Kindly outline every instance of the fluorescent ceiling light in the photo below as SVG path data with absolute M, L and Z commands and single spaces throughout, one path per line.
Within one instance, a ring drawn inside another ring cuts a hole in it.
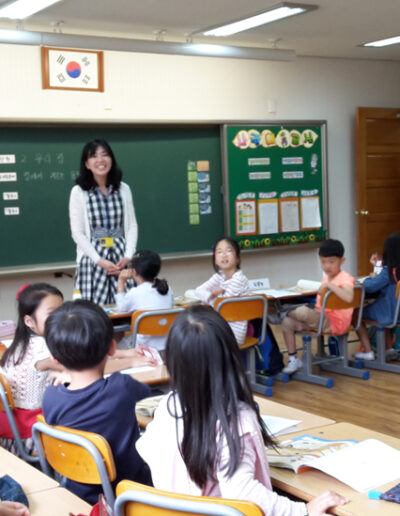
M 24 19 L 39 11 L 40 11 L 55 3 L 59 2 L 61 0 L 15 0 L 17 1 L 9 2 L 0 8 L 0 18 L 20 19 Z
M 225 25 L 199 31 L 206 36 L 229 36 L 233 34 L 276 21 L 312 10 L 316 9 L 318 7 L 313 5 L 299 4 L 283 2 L 274 6 L 267 10 L 245 19 L 238 20 Z
M 390 45 L 399 44 L 400 42 L 400 36 L 395 36 L 397 37 L 393 37 L 368 43 L 363 44 L 362 46 L 369 47 L 381 47 Z

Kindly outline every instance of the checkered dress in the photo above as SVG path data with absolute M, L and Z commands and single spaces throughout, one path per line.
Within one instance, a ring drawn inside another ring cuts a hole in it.
M 87 204 L 88 217 L 92 235 L 91 242 L 97 252 L 101 258 L 116 263 L 124 257 L 126 243 L 124 236 L 114 236 L 114 245 L 111 247 L 101 247 L 99 238 L 93 237 L 93 232 L 97 230 L 103 233 L 102 236 L 113 236 L 114 234 L 123 235 L 123 203 L 119 190 L 111 190 L 107 195 L 103 195 L 100 190 L 98 188 L 88 191 Z M 76 289 L 81 291 L 82 298 L 90 300 L 98 304 L 114 303 L 117 289 L 117 276 L 107 274 L 107 271 L 97 265 L 88 256 L 83 256 L 79 263 L 77 268 Z

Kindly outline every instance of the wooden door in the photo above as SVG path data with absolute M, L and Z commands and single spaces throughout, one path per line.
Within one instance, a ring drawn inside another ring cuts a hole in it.
M 357 107 L 356 150 L 356 172 L 357 206 L 356 211 L 358 231 L 358 275 L 367 275 L 371 270 L 369 259 L 373 252 L 382 253 L 384 240 L 389 234 L 400 230 L 400 109 Z

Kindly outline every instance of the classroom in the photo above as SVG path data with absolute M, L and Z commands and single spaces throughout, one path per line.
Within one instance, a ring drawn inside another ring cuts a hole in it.
M 346 251 L 346 270 L 356 277 L 358 266 L 356 200 L 356 151 L 355 120 L 357 107 L 395 108 L 400 105 L 400 57 L 382 58 L 375 52 L 371 58 L 330 55 L 320 56 L 317 51 L 298 53 L 294 61 L 282 61 L 182 55 L 144 51 L 115 50 L 104 48 L 104 92 L 71 91 L 42 88 L 41 51 L 40 44 L 14 43 L 2 33 L 3 29 L 14 29 L 15 22 L 0 21 L 0 61 L 4 72 L 0 84 L 0 125 L 55 124 L 60 126 L 100 124 L 199 124 L 206 123 L 217 124 L 243 122 L 265 123 L 279 121 L 327 121 L 327 187 L 329 236 L 342 240 Z M 294 285 L 299 278 L 320 280 L 322 273 L 315 245 L 243 253 L 242 262 L 248 278 L 268 277 L 272 286 Z M 66 300 L 72 299 L 73 288 L 73 264 L 56 273 L 51 267 L 29 266 L 29 249 L 25 249 L 27 267 L 11 272 L 0 267 L 0 313 L 3 320 L 16 318 L 15 294 L 22 284 L 47 281 L 61 290 Z M 177 296 L 206 280 L 210 276 L 211 249 L 204 249 L 203 254 L 187 257 L 163 257 L 162 277 L 167 278 Z M 76 40 L 83 36 L 101 41 L 107 38 L 168 40 L 168 35 L 131 33 L 125 24 L 119 30 L 102 30 L 85 26 L 85 20 L 75 27 L 69 27 L 68 23 L 52 26 L 44 17 L 37 26 L 26 21 L 17 29 L 57 34 L 59 47 L 71 45 L 62 43 L 64 35 L 71 33 Z M 394 0 L 385 0 L 382 7 L 394 18 L 400 11 Z M 254 12 L 265 7 L 261 2 L 254 2 Z M 314 2 L 323 10 L 328 0 Z M 354 4 L 362 4 L 364 0 L 354 0 Z M 81 49 L 86 47 L 83 37 Z M 131 188 L 135 203 L 135 189 Z M 78 169 L 80 155 L 76 159 Z M 355 45 L 365 42 L 356 40 Z

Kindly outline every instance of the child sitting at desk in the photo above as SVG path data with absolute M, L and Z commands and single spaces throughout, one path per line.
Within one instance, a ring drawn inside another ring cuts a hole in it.
M 51 360 L 49 351 L 43 338 L 45 322 L 49 314 L 61 305 L 63 301 L 63 294 L 56 288 L 44 282 L 30 285 L 26 285 L 20 289 L 17 296 L 18 306 L 18 321 L 13 341 L 2 357 L 0 363 L 0 373 L 4 375 L 9 383 L 15 406 L 14 413 L 15 420 L 27 454 L 32 454 L 34 447 L 32 436 L 32 427 L 36 420 L 36 416 L 41 413 L 42 402 L 44 391 L 51 382 L 51 371 L 63 369 Z M 18 454 L 13 434 L 4 411 L 0 411 L 0 445 L 13 453 Z
M 135 443 L 139 436 L 139 429 L 135 414 L 135 403 L 152 393 L 149 387 L 133 379 L 128 375 L 116 373 L 105 379 L 103 375 L 107 356 L 115 353 L 116 343 L 113 339 L 113 325 L 103 309 L 89 301 L 79 300 L 74 302 L 67 302 L 50 316 L 47 321 L 45 334 L 52 357 L 65 367 L 71 378 L 69 385 L 51 386 L 46 390 L 43 401 L 43 412 L 46 422 L 51 425 L 59 425 L 100 434 L 108 441 L 112 451 L 117 473 L 116 483 L 123 479 L 130 479 L 145 484 L 151 485 L 151 476 L 148 468 L 136 451 Z M 102 486 L 85 484 L 67 480 L 67 487 L 90 504 L 96 503 L 102 490 Z
M 302 361 L 297 357 L 295 332 L 305 330 L 317 330 L 321 311 L 321 295 L 325 289 L 330 290 L 344 301 L 349 303 L 353 300 L 355 279 L 349 274 L 341 270 L 341 266 L 345 262 L 343 245 L 339 240 L 327 239 L 322 244 L 319 250 L 320 261 L 322 269 L 325 274 L 322 280 L 318 295 L 315 309 L 305 306 L 301 306 L 288 313 L 282 323 L 282 330 L 289 357 L 288 365 L 283 369 L 283 373 L 292 374 L 303 367 Z M 343 335 L 348 329 L 351 323 L 353 308 L 335 310 L 326 308 L 323 323 L 323 332 L 330 332 L 336 335 Z
M 396 294 L 396 289 L 397 283 L 400 279 L 400 233 L 396 232 L 387 237 L 384 244 L 382 260 L 383 268 L 379 274 L 375 277 L 366 278 L 363 283 L 366 294 L 378 295 L 374 301 L 363 309 L 363 319 L 374 320 L 383 325 L 391 324 L 393 321 L 397 303 Z M 366 326 L 362 323 L 357 333 L 358 333 L 363 350 L 355 354 L 354 357 L 361 360 L 374 360 L 375 356 L 370 343 Z M 386 330 L 386 359 L 392 359 L 398 357 L 397 351 L 392 348 L 390 330 Z M 375 265 L 377 259 L 377 255 L 373 255 L 370 262 Z
M 138 451 L 151 468 L 155 488 L 185 494 L 246 500 L 257 504 L 266 516 L 322 516 L 332 507 L 346 503 L 346 499 L 333 492 L 325 492 L 307 504 L 292 501 L 273 492 L 265 450 L 265 446 L 272 446 L 274 441 L 269 435 L 255 403 L 232 330 L 222 316 L 207 306 L 202 305 L 191 307 L 180 314 L 170 329 L 166 350 L 167 366 L 171 376 L 172 392 L 163 399 L 155 412 L 154 418 L 137 444 Z
M 116 303 L 118 311 L 123 312 L 131 312 L 137 310 L 146 310 L 169 309 L 173 307 L 173 294 L 165 279 L 159 279 L 158 275 L 161 269 L 161 258 L 157 253 L 146 250 L 136 252 L 131 261 L 131 268 L 121 271 L 118 280 Z M 136 345 L 144 344 L 162 351 L 165 347 L 166 337 L 160 336 L 155 337 L 142 335 L 138 334 Z M 136 281 L 137 286 L 132 288 L 127 292 L 125 292 L 125 284 L 128 279 L 132 279 Z
M 213 267 L 216 272 L 210 279 L 195 289 L 195 295 L 203 301 L 212 305 L 218 297 L 225 297 L 244 296 L 249 295 L 249 287 L 248 280 L 240 268 L 240 249 L 237 241 L 229 237 L 223 237 L 217 241 L 213 249 L 213 255 L 212 259 Z M 243 343 L 247 332 L 247 321 L 236 321 L 229 323 L 239 345 Z

